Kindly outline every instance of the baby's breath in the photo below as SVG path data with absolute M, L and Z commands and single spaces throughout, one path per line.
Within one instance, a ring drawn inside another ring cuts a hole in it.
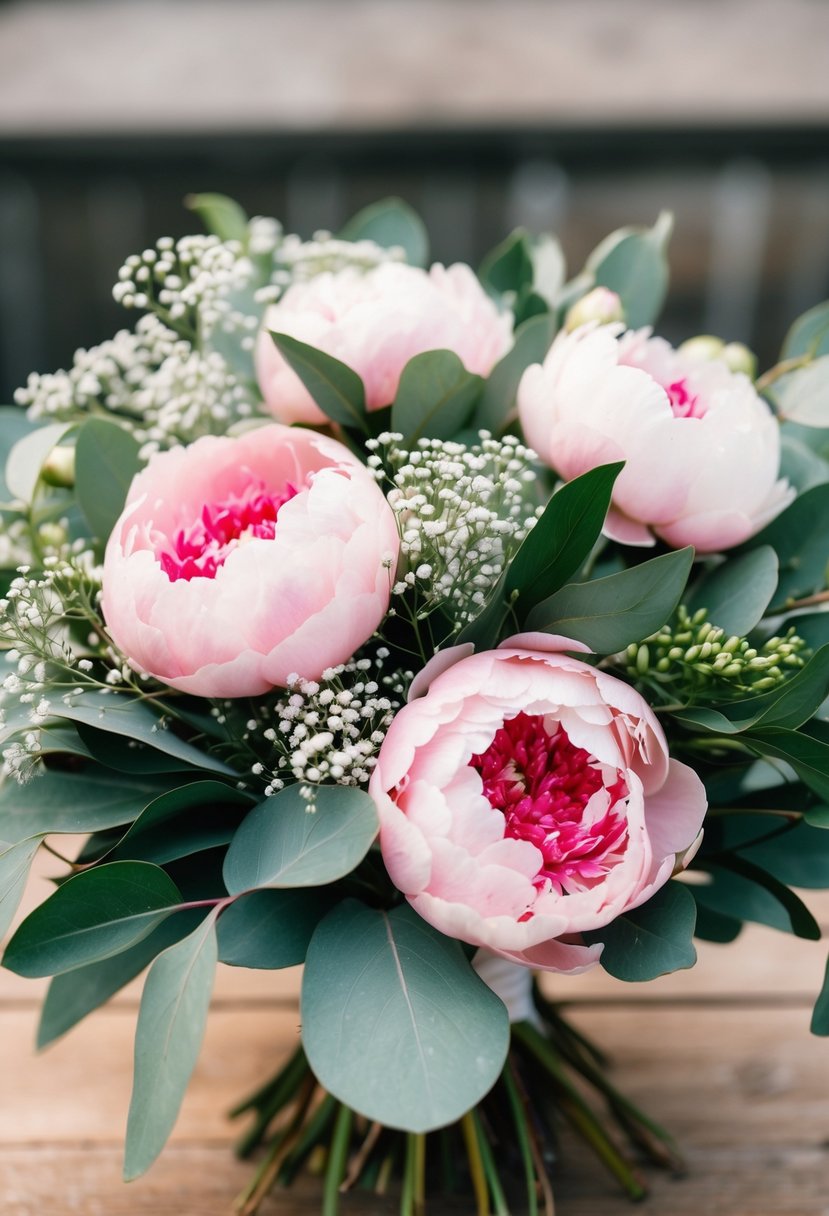
M 368 462 L 380 482 L 391 481 L 388 500 L 398 519 L 402 560 L 392 593 L 401 597 L 416 592 L 418 613 L 427 614 L 437 607 L 447 608 L 456 633 L 480 612 L 512 556 L 541 513 L 534 496 L 535 454 L 512 435 L 497 439 L 482 430 L 479 443 L 470 446 L 450 441 L 423 438 L 411 452 L 401 446 L 402 436 L 386 433 L 366 442 L 371 454 Z
M 325 671 L 319 680 L 307 680 L 297 675 L 290 677 L 288 687 L 279 696 L 255 702 L 240 739 L 256 760 L 249 766 L 252 777 L 264 785 L 266 794 L 273 794 L 290 782 L 359 786 L 367 784 L 380 746 L 397 709 L 401 706 L 412 673 L 384 670 L 390 652 L 380 646 L 371 657 L 361 657 Z M 213 711 L 220 721 L 231 705 Z

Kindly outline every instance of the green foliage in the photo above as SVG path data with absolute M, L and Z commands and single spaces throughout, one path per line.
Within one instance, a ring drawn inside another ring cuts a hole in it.
M 822 988 L 814 1008 L 811 1024 L 811 1030 L 813 1034 L 821 1036 L 829 1036 L 829 961 L 827 961 L 826 971 Z
M 66 1033 L 136 977 L 165 949 L 189 934 L 204 917 L 204 909 L 186 909 L 172 914 L 141 940 L 115 955 L 55 976 L 51 981 L 42 1007 L 37 1036 L 37 1047 L 42 1049 Z
M 696 863 L 710 876 L 710 882 L 694 887 L 694 894 L 699 904 L 723 916 L 738 920 L 758 923 L 811 940 L 818 940 L 821 936 L 819 926 L 803 902 L 785 885 L 761 867 L 736 854 L 718 854 L 716 863 L 705 859 Z
M 344 426 L 367 432 L 365 393 L 362 381 L 356 372 L 334 357 L 288 335 L 270 331 L 273 341 L 289 365 L 299 378 L 322 412 L 331 420 Z
M 0 504 L 8 502 L 12 496 L 6 481 L 5 470 L 11 451 L 20 440 L 36 429 L 37 425 L 29 420 L 26 413 L 22 408 L 15 406 L 0 406 Z
M 450 350 L 433 350 L 414 356 L 403 369 L 391 414 L 391 429 L 403 435 L 402 447 L 414 448 L 420 438 L 452 439 L 464 428 L 480 395 L 483 382 L 481 377 L 468 372 L 457 355 Z
M 526 628 L 557 634 L 583 642 L 596 653 L 609 654 L 621 651 L 631 643 L 649 635 L 662 626 L 677 606 L 686 584 L 695 552 L 689 547 L 651 559 L 625 571 L 588 582 L 568 585 L 534 607 L 527 617 Z
M 623 228 L 605 238 L 589 257 L 585 269 L 592 278 L 587 286 L 597 285 L 604 286 L 616 292 L 622 302 L 627 326 L 633 329 L 654 323 L 660 313 L 668 288 L 669 272 L 666 252 L 673 226 L 673 217 L 668 213 L 663 211 L 652 228 Z
M 302 988 L 303 1040 L 311 1067 L 326 1089 L 371 1120 L 415 1132 L 429 1131 L 458 1119 L 488 1092 L 501 1072 L 509 1042 L 509 1025 L 504 1005 L 473 971 L 459 943 L 441 936 L 404 904 L 387 913 L 347 900 L 321 922 L 309 946 Z
M 196 1062 L 204 1034 L 217 959 L 215 913 L 210 913 L 194 931 L 158 956 L 149 972 L 142 997 L 136 1034 L 134 1082 L 127 1127 L 124 1177 L 128 1182 L 145 1172 L 163 1149 L 176 1120 L 187 1084 Z
M 223 911 L 218 923 L 219 960 L 228 965 L 260 969 L 279 969 L 304 962 L 309 942 L 319 922 L 330 910 L 334 902 L 334 893 L 299 890 L 261 889 L 241 896 Z
M 745 637 L 761 620 L 777 588 L 778 576 L 778 556 L 771 546 L 762 545 L 734 558 L 727 558 L 704 576 L 697 584 L 689 601 L 690 612 L 705 607 L 707 619 L 722 629 L 727 637 Z
M 813 359 L 829 354 L 829 300 L 812 308 L 795 320 L 788 332 L 784 341 L 781 353 L 781 360 L 788 360 L 806 356 Z
M 399 198 L 390 197 L 367 206 L 348 221 L 341 231 L 340 236 L 348 241 L 370 240 L 387 249 L 398 247 L 404 250 L 407 262 L 414 266 L 423 267 L 427 265 L 429 256 L 429 238 L 422 220 L 410 206 Z
M 772 610 L 784 610 L 790 601 L 809 595 L 824 588 L 826 584 L 827 550 L 826 538 L 829 533 L 829 484 L 821 484 L 803 493 L 784 511 L 756 536 L 735 552 L 731 556 L 766 545 L 771 546 L 777 554 L 780 568 L 778 587 L 771 606 Z
M 532 288 L 534 273 L 531 247 L 527 232 L 522 229 L 516 229 L 486 256 L 479 269 L 479 277 L 483 283 L 495 293 L 502 294 L 510 292 L 517 294 Z
M 5 466 L 5 490 L 14 499 L 30 505 L 40 483 L 43 466 L 51 452 L 72 429 L 69 423 L 53 423 L 27 431 L 10 447 Z
M 145 937 L 182 902 L 176 886 L 162 869 L 144 862 L 115 862 L 78 873 L 64 883 L 23 921 L 6 948 L 2 965 L 26 978 L 54 975 L 104 959 L 131 946 Z
M 262 802 L 247 816 L 231 842 L 224 865 L 225 885 L 232 895 L 263 887 L 307 887 L 330 883 L 350 872 L 364 857 L 378 831 L 377 812 L 373 801 L 363 790 L 339 785 L 308 787 L 291 785 Z M 303 797 L 302 789 L 312 790 L 311 797 Z
M 604 942 L 604 950 L 601 957 L 602 967 L 617 979 L 633 982 L 641 982 L 654 979 L 661 975 L 693 966 L 696 961 L 696 952 L 693 945 L 696 909 L 693 897 L 687 887 L 671 880 L 642 905 L 618 917 L 606 927 L 584 934 L 587 943 Z
M 528 366 L 543 361 L 549 349 L 556 331 L 555 317 L 551 312 L 528 318 L 515 329 L 513 345 L 494 367 L 485 382 L 473 421 L 474 430 L 484 429 L 497 434 L 504 429 L 513 410 L 521 377 Z
M 75 450 L 75 496 L 94 537 L 102 541 L 107 540 L 123 510 L 128 491 L 134 477 L 141 467 L 138 441 L 123 426 L 105 419 L 94 417 L 87 420 L 79 429 Z
M 229 844 L 246 809 L 252 805 L 253 797 L 218 781 L 200 780 L 165 792 L 148 805 L 130 828 L 115 850 L 114 857 L 119 860 L 128 859 L 142 860 L 162 864 L 209 848 Z
M 22 841 L 36 834 L 58 833 L 69 834 L 93 832 L 128 823 L 136 819 L 148 803 L 167 789 L 167 781 L 151 777 L 135 777 L 126 782 L 101 772 L 78 773 L 47 770 L 30 785 L 21 786 L 10 780 L 0 785 L 0 838 L 15 842 Z
M 12 921 L 23 893 L 31 865 L 42 841 L 42 837 L 37 836 L 21 840 L 14 844 L 8 845 L 0 841 L 0 938 L 4 937 Z
M 818 358 L 781 376 L 768 391 L 782 419 L 803 425 L 819 428 L 829 428 L 829 353 Z
M 508 598 L 517 593 L 516 611 L 520 619 L 536 606 L 559 590 L 583 564 L 601 533 L 610 502 L 613 486 L 624 463 L 617 463 L 598 467 L 564 485 L 549 501 L 544 512 L 521 545 L 507 571 L 505 589 Z
M 234 240 L 244 244 L 247 238 L 248 217 L 242 207 L 230 197 L 216 193 L 203 193 L 188 195 L 184 201 L 186 207 L 199 216 L 208 232 L 219 237 L 221 241 Z

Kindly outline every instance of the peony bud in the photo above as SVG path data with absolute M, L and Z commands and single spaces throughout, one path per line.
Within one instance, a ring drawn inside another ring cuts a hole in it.
M 63 488 L 72 488 L 75 483 L 75 450 L 73 446 L 59 445 L 53 448 L 42 467 L 41 474 L 41 479 L 51 486 Z
M 568 311 L 565 322 L 565 331 L 570 332 L 589 322 L 597 322 L 602 325 L 625 320 L 624 311 L 619 295 L 606 287 L 599 286 L 590 291 L 578 300 Z
M 757 377 L 757 356 L 742 343 L 732 342 L 725 346 L 720 357 L 732 372 L 743 373 L 753 380 Z
M 723 340 L 713 335 L 698 335 L 687 340 L 678 347 L 678 352 L 690 359 L 705 362 L 722 358 L 725 347 Z

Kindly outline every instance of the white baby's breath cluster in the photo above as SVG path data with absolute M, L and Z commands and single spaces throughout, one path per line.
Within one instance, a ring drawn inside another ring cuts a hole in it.
M 145 454 L 178 443 L 189 443 L 204 434 L 223 434 L 234 422 L 250 417 L 257 405 L 252 390 L 235 376 L 221 355 L 213 351 L 201 352 L 150 313 L 139 319 L 135 331 L 121 330 L 113 338 L 87 350 L 78 350 L 69 371 L 30 375 L 26 386 L 16 391 L 15 401 L 28 409 L 30 418 L 72 422 L 101 411 L 115 415 L 145 447 Z
M 253 778 L 264 783 L 266 796 L 276 792 L 290 781 L 358 786 L 367 784 L 386 732 L 405 695 L 412 672 L 385 671 L 388 649 L 380 646 L 371 657 L 361 657 L 325 671 L 319 680 L 307 680 L 296 675 L 291 677 L 287 688 L 279 697 L 258 703 L 242 735 L 242 742 L 257 758 L 250 768 Z M 221 721 L 222 711 L 215 713 Z
M 310 240 L 303 240 L 295 234 L 286 234 L 275 253 L 275 265 L 268 282 L 255 292 L 255 301 L 263 305 L 275 302 L 294 283 L 306 282 L 323 273 L 336 273 L 348 268 L 366 272 L 385 262 L 392 261 L 405 262 L 405 251 L 399 246 L 385 248 L 370 240 L 350 241 L 337 238 L 327 231 L 317 231 Z
M 497 439 L 481 430 L 479 443 L 469 446 L 454 441 L 422 438 L 412 452 L 402 448 L 402 436 L 387 432 L 366 443 L 371 453 L 367 461 L 381 483 L 391 481 L 387 498 L 398 519 L 402 560 L 393 594 L 404 597 L 412 588 L 418 592 L 420 611 L 427 614 L 435 606 L 448 605 L 456 631 L 478 614 L 520 543 L 534 525 L 541 510 L 534 496 L 535 454 L 513 435 Z
M 205 341 L 218 329 L 228 333 L 242 332 L 242 346 L 251 349 L 258 324 L 258 316 L 236 306 L 233 296 L 245 293 L 257 279 L 257 269 L 239 241 L 223 241 L 215 235 L 195 234 L 180 238 L 162 237 L 154 247 L 129 256 L 119 272 L 112 296 L 125 307 L 154 312 L 168 326 L 193 341 Z

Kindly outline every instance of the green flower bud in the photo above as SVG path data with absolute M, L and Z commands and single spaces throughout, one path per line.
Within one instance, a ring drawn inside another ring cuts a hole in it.
M 726 344 L 721 353 L 721 358 L 732 372 L 745 374 L 752 380 L 756 379 L 757 369 L 757 359 L 755 354 L 742 343 L 733 342 Z
M 41 470 L 41 479 L 51 486 L 62 488 L 73 488 L 75 480 L 75 450 L 73 446 L 59 445 L 52 449 Z
M 721 357 L 725 346 L 723 340 L 713 335 L 698 335 L 687 340 L 680 345 L 678 349 L 680 353 L 696 360 L 708 362 Z
M 619 296 L 608 288 L 600 286 L 590 291 L 578 300 L 567 312 L 564 328 L 568 333 L 585 324 L 596 321 L 601 325 L 625 320 L 624 310 Z

